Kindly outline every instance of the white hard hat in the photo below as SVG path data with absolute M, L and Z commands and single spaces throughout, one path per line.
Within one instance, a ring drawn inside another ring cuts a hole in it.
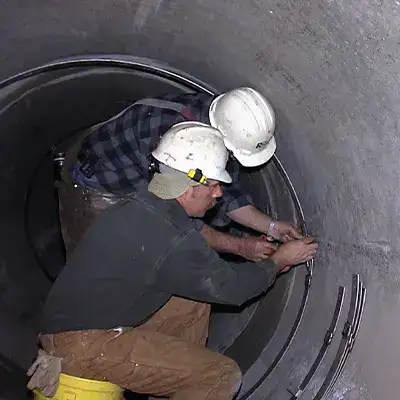
M 183 122 L 175 125 L 168 130 L 162 137 L 158 146 L 152 153 L 153 157 L 163 164 L 182 172 L 188 174 L 192 171 L 200 170 L 204 177 L 231 184 L 232 180 L 229 174 L 225 169 L 229 154 L 225 146 L 222 134 L 216 129 L 206 124 L 198 122 Z
M 275 114 L 271 105 L 260 93 L 253 89 L 248 87 L 243 87 L 232 90 L 217 97 L 211 104 L 209 114 L 211 125 L 221 131 L 224 137 L 224 141 L 227 148 L 232 151 L 237 160 L 244 166 L 252 167 L 260 165 L 268 161 L 272 156 L 276 149 L 276 142 L 274 137 L 275 121 Z

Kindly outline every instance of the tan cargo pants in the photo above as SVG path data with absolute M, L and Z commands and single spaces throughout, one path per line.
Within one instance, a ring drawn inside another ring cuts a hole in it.
M 211 351 L 205 348 L 208 332 L 210 305 L 176 297 L 172 297 L 168 303 L 145 323 L 138 327 L 120 332 L 112 330 L 108 331 L 96 330 L 60 333 L 53 335 L 42 335 L 41 339 L 44 350 L 52 355 L 62 358 L 62 372 L 75 376 L 112 382 L 137 393 L 145 393 L 157 396 L 167 396 L 175 400 L 224 400 L 232 399 L 240 388 L 241 380 L 241 371 L 235 362 L 229 358 Z M 77 187 L 65 177 L 59 188 L 60 214 L 62 232 L 65 243 L 67 256 L 72 253 L 84 232 L 100 213 L 112 204 L 130 201 L 126 198 L 106 198 L 94 191 Z M 76 153 L 76 149 L 67 153 L 66 166 L 70 165 Z
M 206 349 L 202 344 L 195 344 L 196 336 L 204 338 L 201 328 L 208 315 L 208 310 L 203 307 L 203 314 L 200 314 L 201 307 L 197 307 L 195 302 L 180 301 L 181 299 L 174 298 L 148 322 L 134 329 L 123 332 L 95 330 L 59 333 L 54 335 L 42 335 L 41 339 L 44 350 L 51 355 L 62 358 L 62 371 L 70 375 L 111 382 L 134 392 L 168 397 L 175 400 L 225 400 L 232 399 L 239 389 L 241 382 L 241 372 L 235 362 L 229 358 Z

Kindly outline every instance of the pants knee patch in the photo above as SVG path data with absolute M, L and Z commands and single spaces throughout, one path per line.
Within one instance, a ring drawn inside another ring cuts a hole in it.
M 235 372 L 233 382 L 232 390 L 232 394 L 234 395 L 238 393 L 241 387 L 242 383 L 242 374 L 238 366 L 238 371 Z

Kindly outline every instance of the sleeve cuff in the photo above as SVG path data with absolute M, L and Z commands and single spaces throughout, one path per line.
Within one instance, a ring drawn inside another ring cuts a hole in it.
M 193 224 L 196 231 L 200 232 L 202 229 L 204 225 L 204 221 L 199 218 L 191 218 L 191 220 Z

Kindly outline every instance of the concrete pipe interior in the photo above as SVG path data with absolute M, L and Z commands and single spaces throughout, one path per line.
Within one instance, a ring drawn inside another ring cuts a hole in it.
M 65 259 L 58 217 L 57 199 L 53 173 L 53 153 L 63 151 L 74 138 L 74 134 L 85 128 L 110 117 L 140 98 L 170 92 L 201 90 L 208 93 L 213 92 L 207 85 L 189 77 L 183 73 L 175 70 L 173 75 L 158 63 L 141 61 L 141 65 L 111 61 L 101 60 L 81 60 L 65 61 L 32 73 L 16 78 L 12 84 L 4 85 L 0 115 L 0 130 L 15 132 L 14 140 L 6 139 L 5 145 L 9 154 L 19 154 L 25 172 L 28 164 L 30 173 L 24 172 L 18 179 L 20 189 L 24 188 L 25 192 L 21 199 L 24 212 L 25 242 L 35 261 L 29 268 L 39 268 L 47 281 L 45 285 L 35 287 L 41 293 L 39 303 L 33 301 L 26 312 L 29 317 L 24 319 L 24 330 L 35 331 L 37 312 L 49 285 L 57 276 L 63 266 Z M 293 271 L 281 278 L 270 290 L 268 295 L 250 302 L 241 308 L 218 306 L 213 307 L 208 348 L 231 355 L 240 365 L 243 372 L 247 372 L 268 345 L 279 323 L 292 291 L 296 275 L 300 282 L 300 289 L 304 280 L 304 273 Z M 286 173 L 278 159 L 274 158 L 271 162 L 261 168 L 251 169 L 241 177 L 243 187 L 251 193 L 257 206 L 275 218 L 291 221 L 295 224 L 304 224 L 300 206 Z M 28 348 L 15 341 L 13 347 L 8 349 L 5 355 L 12 360 L 25 361 L 34 343 L 32 335 Z M 223 228 L 237 235 L 250 234 L 235 226 L 230 225 Z M 281 347 L 276 343 L 278 353 L 271 358 L 271 364 L 279 358 L 279 352 L 288 346 L 283 341 Z M 19 321 L 15 321 L 17 331 L 22 328 Z M 56 100 L 58 104 L 57 111 L 53 108 Z M 299 323 L 293 319 L 293 326 Z M 13 192 L 7 191 L 10 198 Z M 24 141 L 18 140 L 23 135 Z M 303 312 L 303 305 L 298 312 Z
M 260 171 L 251 171 L 242 178 L 260 205 L 283 218 L 301 221 L 302 214 L 284 171 L 290 176 L 302 205 L 308 230 L 317 235 L 321 246 L 310 282 L 305 266 L 279 280 L 265 299 L 239 312 L 217 311 L 213 323 L 210 345 L 237 359 L 245 372 L 241 399 L 317 399 L 341 349 L 343 328 L 360 296 L 353 300 L 352 274 L 358 274 L 368 294 L 356 342 L 330 397 L 334 399 L 399 399 L 400 350 L 398 345 L 400 289 L 399 252 L 399 110 L 399 5 L 395 2 L 325 0 L 321 1 L 248 1 L 204 0 L 193 2 L 178 0 L 96 0 L 64 2 L 2 2 L 0 16 L 0 80 L 67 56 L 102 54 L 127 54 L 160 60 L 195 77 L 194 84 L 147 72 L 114 65 L 92 64 L 42 72 L 0 87 L 0 108 L 0 399 L 25 399 L 25 371 L 35 354 L 36 319 L 53 277 L 63 261 L 55 216 L 55 206 L 48 153 L 54 144 L 78 130 L 110 115 L 135 98 L 169 89 L 178 90 L 223 90 L 248 84 L 262 91 L 271 100 L 277 115 L 278 156 L 285 168 L 276 160 Z M 344 301 L 332 341 L 327 333 L 335 316 L 339 286 L 345 287 Z M 136 62 L 140 59 L 123 56 L 124 62 Z M 174 72 L 166 63 L 157 65 Z M 311 375 L 303 393 L 299 390 Z M 106 60 L 122 60 L 107 55 Z M 317 370 L 312 371 L 322 353 Z M 320 352 L 326 342 L 326 352 Z

